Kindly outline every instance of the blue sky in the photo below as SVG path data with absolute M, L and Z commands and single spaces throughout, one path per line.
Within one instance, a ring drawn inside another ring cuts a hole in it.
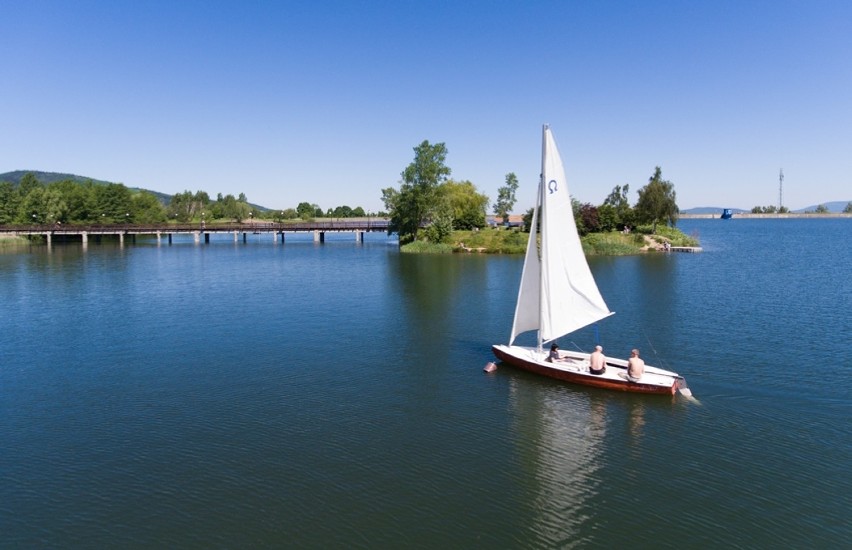
M 381 211 L 381 188 L 397 185 L 419 142 L 445 142 L 453 179 L 470 181 L 493 201 L 508 172 L 519 176 L 517 213 L 531 206 L 540 168 L 541 124 L 550 123 L 560 148 L 574 197 L 598 205 L 616 185 L 630 184 L 632 201 L 658 165 L 675 187 L 679 207 L 718 206 L 747 208 L 778 203 L 778 173 L 785 171 L 783 204 L 793 209 L 852 197 L 852 1 L 732 1 L 386 1 L 78 1 L 0 0 L 2 85 L 0 89 L 0 173 L 17 169 L 66 172 L 174 194 L 185 190 L 245 194 L 252 203 L 286 209 L 306 200 L 326 210 L 341 205 Z

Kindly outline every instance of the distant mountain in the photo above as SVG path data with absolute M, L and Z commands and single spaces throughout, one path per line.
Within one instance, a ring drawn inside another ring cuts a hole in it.
M 46 172 L 31 170 L 19 170 L 0 174 L 0 182 L 4 181 L 19 185 L 23 177 L 28 173 L 32 173 L 40 183 L 47 185 L 61 181 L 71 180 L 77 183 L 83 184 L 90 181 L 97 185 L 105 185 L 115 183 L 102 180 L 65 173 Z M 162 204 L 167 205 L 172 196 L 166 194 L 150 190 L 131 187 L 127 187 L 132 191 L 145 191 L 155 195 Z
M 826 207 L 829 212 L 838 213 L 843 212 L 846 207 L 851 201 L 831 201 L 833 202 L 820 203 Z M 792 212 L 796 213 L 813 212 L 820 206 L 819 204 L 792 211 Z
M 721 214 L 724 209 L 723 207 L 696 207 L 690 209 L 680 210 L 680 214 Z M 730 208 L 734 214 L 743 213 L 749 211 L 736 208 Z
M 29 170 L 19 170 L 0 174 L 0 181 L 5 181 L 18 185 L 22 179 L 26 174 L 31 173 L 35 176 L 37 180 L 46 185 L 60 181 L 71 180 L 80 183 L 84 183 L 91 180 L 94 184 L 107 184 L 113 182 L 109 182 L 92 178 L 88 178 L 71 174 L 50 172 L 45 172 Z
M 25 175 L 29 173 L 33 174 L 40 183 L 47 185 L 60 181 L 71 180 L 81 184 L 90 181 L 97 185 L 105 185 L 117 182 L 110 182 L 87 177 L 64 173 L 46 172 L 31 170 L 19 170 L 0 174 L 0 182 L 10 182 L 17 186 Z M 164 205 L 168 205 L 173 196 L 153 190 L 131 187 L 127 188 L 132 191 L 144 191 L 153 194 Z M 270 209 L 262 206 L 249 203 L 249 206 L 260 211 L 266 211 Z

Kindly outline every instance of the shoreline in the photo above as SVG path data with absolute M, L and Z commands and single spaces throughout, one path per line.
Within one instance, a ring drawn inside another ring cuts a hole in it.
M 734 213 L 731 219 L 745 218 L 752 219 L 761 219 L 798 218 L 808 219 L 821 218 L 852 218 L 852 213 L 762 213 L 758 214 L 754 213 Z M 721 213 L 714 213 L 712 214 L 679 214 L 678 219 L 721 219 Z

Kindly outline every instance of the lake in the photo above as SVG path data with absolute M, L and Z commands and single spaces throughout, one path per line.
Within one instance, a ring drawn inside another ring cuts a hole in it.
M 837 548 L 851 540 L 852 478 L 850 319 L 852 308 L 850 220 L 734 220 L 683 220 L 678 227 L 700 238 L 704 252 L 590 259 L 602 293 L 616 315 L 559 341 L 561 348 L 592 348 L 596 329 L 608 355 L 624 358 L 636 346 L 648 362 L 684 374 L 697 400 L 622 394 L 566 385 L 502 365 L 491 375 L 483 372 L 492 344 L 508 340 L 523 258 L 519 256 L 403 255 L 385 235 L 369 234 L 361 245 L 350 235 L 330 236 L 324 245 L 288 235 L 286 245 L 255 234 L 243 245 L 225 235 L 207 245 L 176 239 L 173 245 L 142 240 L 123 247 L 111 243 L 0 250 L 0 527 L 5 547 L 582 548 L 631 547 Z

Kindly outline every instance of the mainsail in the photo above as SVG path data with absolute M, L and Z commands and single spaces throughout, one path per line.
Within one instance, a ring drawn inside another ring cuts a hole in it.
M 562 161 L 549 127 L 545 124 L 543 132 L 542 172 L 530 233 L 510 341 L 510 346 L 519 334 L 532 330 L 539 330 L 539 343 L 553 340 L 611 315 L 598 289 L 585 258 L 577 231 Z M 536 227 L 540 218 L 541 237 L 540 250 L 537 242 Z

